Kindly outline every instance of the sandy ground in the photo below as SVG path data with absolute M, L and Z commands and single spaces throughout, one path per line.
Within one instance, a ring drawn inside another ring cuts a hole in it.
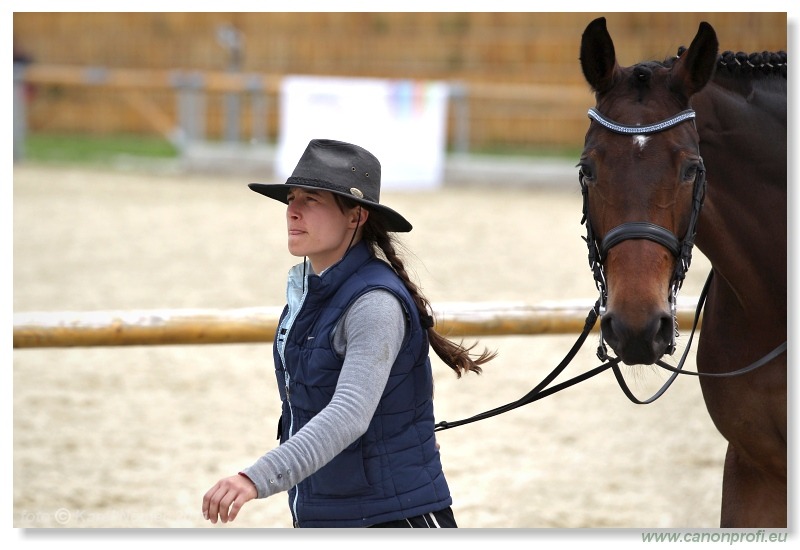
M 213 527 L 200 516 L 201 495 L 219 478 L 235 473 L 275 445 L 274 428 L 279 408 L 268 344 L 50 349 L 13 350 L 13 527 Z M 247 177 L 196 177 L 19 165 L 14 170 L 13 311 L 197 308 L 230 308 L 283 305 L 285 273 L 294 260 L 285 249 L 283 207 L 246 189 Z M 722 465 L 725 443 L 708 418 L 695 377 L 681 377 L 658 402 L 646 406 L 634 405 L 625 398 L 610 372 L 514 412 L 438 434 L 458 524 L 475 528 L 710 528 L 718 525 Z M 432 303 L 510 301 L 534 304 L 548 301 L 595 300 L 595 290 L 586 260 L 577 181 L 560 188 L 451 187 L 420 193 L 385 192 L 382 201 L 408 216 L 416 229 L 404 238 L 413 270 Z M 482 375 L 458 379 L 435 357 L 437 419 L 457 420 L 519 398 L 543 378 L 565 354 L 577 335 L 483 338 L 480 343 L 501 353 Z M 290 527 L 285 495 L 249 503 L 232 527 Z M 626 368 L 626 378 L 640 397 L 650 396 L 666 377 L 662 370 Z M 685 296 L 697 296 L 709 266 L 698 252 L 683 291 Z M 565 373 L 570 377 L 597 365 L 593 337 Z

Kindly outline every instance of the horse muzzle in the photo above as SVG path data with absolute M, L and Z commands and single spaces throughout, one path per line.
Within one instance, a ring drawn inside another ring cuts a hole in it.
M 653 364 L 666 354 L 671 354 L 674 340 L 674 317 L 666 311 L 650 315 L 640 322 L 633 322 L 629 319 L 617 314 L 612 310 L 607 310 L 601 318 L 601 329 L 604 340 L 624 363 L 629 365 L 644 364 Z

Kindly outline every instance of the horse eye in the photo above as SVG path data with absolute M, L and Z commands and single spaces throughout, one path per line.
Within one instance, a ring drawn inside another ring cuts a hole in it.
M 593 179 L 594 177 L 592 170 L 588 165 L 584 164 L 580 164 L 579 167 L 579 172 L 582 178 L 589 180 Z
M 685 182 L 692 183 L 695 181 L 698 173 L 698 165 L 691 165 L 685 169 L 683 178 Z

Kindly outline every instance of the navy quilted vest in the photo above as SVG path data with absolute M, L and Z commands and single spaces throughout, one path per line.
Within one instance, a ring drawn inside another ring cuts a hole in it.
M 324 272 L 322 276 L 310 275 L 307 281 L 308 290 L 292 326 L 285 327 L 287 310 L 282 316 L 274 349 L 277 381 L 283 405 L 280 430 L 282 443 L 328 404 L 332 398 L 343 362 L 333 349 L 332 331 L 350 304 L 367 291 L 378 289 L 388 290 L 398 297 L 407 315 L 407 333 L 374 416 L 366 433 L 321 469 L 290 490 L 289 501 L 297 527 L 360 527 L 443 509 L 452 503 L 434 437 L 433 386 L 427 335 L 421 326 L 416 306 L 401 280 L 386 263 L 374 257 L 366 245 L 359 243 L 349 251 L 341 261 Z M 278 350 L 278 338 L 286 339 L 284 350 L 285 369 Z

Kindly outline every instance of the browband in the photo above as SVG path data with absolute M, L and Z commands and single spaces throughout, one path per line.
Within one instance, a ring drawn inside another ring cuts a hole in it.
M 645 126 L 630 126 L 621 124 L 606 118 L 593 108 L 588 109 L 588 117 L 594 120 L 606 128 L 614 132 L 627 135 L 637 135 L 654 133 L 668 129 L 687 120 L 696 118 L 694 109 L 688 109 L 677 114 L 672 117 L 656 123 Z

